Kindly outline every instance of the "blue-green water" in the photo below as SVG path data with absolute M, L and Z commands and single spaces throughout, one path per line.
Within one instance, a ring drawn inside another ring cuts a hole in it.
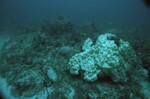
M 0 3 L 0 96 L 5 99 L 123 99 L 150 99 L 150 32 L 150 7 L 144 3 L 144 0 L 76 0 L 10 0 L 1 0 Z

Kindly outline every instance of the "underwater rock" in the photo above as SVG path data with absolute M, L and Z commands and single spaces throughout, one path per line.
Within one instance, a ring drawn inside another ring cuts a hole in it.
M 8 85 L 7 80 L 4 78 L 0 77 L 0 99 L 17 99 L 13 97 L 11 93 L 11 87 L 13 86 Z
M 21 96 L 28 97 L 34 96 L 32 95 L 39 93 L 37 92 L 41 91 L 42 88 L 44 88 L 43 81 L 44 81 L 44 77 L 40 75 L 37 71 L 33 70 L 27 70 L 25 71 L 16 78 L 18 80 L 14 81 L 14 88 L 12 89 L 14 97 L 15 96 L 19 96 L 17 95 Z
M 74 49 L 71 47 L 67 46 L 63 46 L 59 48 L 58 51 L 62 54 L 68 54 Z
M 57 79 L 57 75 L 55 71 L 51 68 L 50 67 L 47 71 L 48 78 L 53 81 L 56 81 Z
M 130 74 L 131 76 L 132 74 L 133 73 L 128 74 L 130 70 L 131 72 L 132 70 L 130 69 L 134 67 L 132 66 L 136 66 L 134 68 L 138 67 L 138 64 L 140 64 L 140 62 L 137 57 L 135 52 L 128 42 L 124 41 L 113 34 L 106 33 L 99 36 L 95 44 L 94 45 L 92 41 L 89 37 L 84 43 L 83 47 L 83 52 L 75 54 L 69 61 L 69 69 L 71 74 L 78 75 L 80 74 L 80 71 L 84 71 L 83 72 L 84 79 L 90 82 L 92 82 L 96 80 L 100 77 L 110 76 L 109 77 L 115 82 L 127 82 Z
M 144 80 L 141 84 L 143 89 L 142 91 L 146 99 L 149 99 L 150 95 L 149 93 L 150 91 L 150 83 L 145 81 Z
M 51 92 L 47 98 L 48 99 L 56 99 L 57 96 L 57 99 L 76 99 L 74 98 L 76 93 L 75 94 L 75 89 L 71 86 L 69 84 L 65 84 L 61 87 L 57 88 L 54 89 L 52 93 Z

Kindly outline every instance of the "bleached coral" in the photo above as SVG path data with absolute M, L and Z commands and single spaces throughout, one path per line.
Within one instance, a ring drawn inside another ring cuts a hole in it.
M 100 35 L 97 40 L 95 44 L 93 44 L 92 40 L 89 38 L 85 41 L 83 47 L 82 46 L 83 52 L 77 54 L 72 57 L 69 61 L 69 69 L 71 74 L 75 74 L 76 75 L 80 74 L 79 72 L 81 71 L 85 74 L 83 75 L 85 80 L 92 82 L 98 79 L 98 77 L 110 76 L 114 82 L 122 81 L 125 82 L 128 80 L 128 76 L 127 72 L 131 69 L 131 67 L 135 65 L 135 63 L 138 63 L 136 54 L 128 42 L 126 42 L 119 38 L 115 35 L 114 34 L 106 33 L 107 34 Z

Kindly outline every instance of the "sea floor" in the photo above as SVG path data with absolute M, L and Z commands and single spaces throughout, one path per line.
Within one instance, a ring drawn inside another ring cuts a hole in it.
M 139 43 L 138 39 L 130 40 L 137 37 L 130 37 L 129 33 L 130 34 L 136 32 L 132 30 L 123 30 L 116 28 L 109 28 L 110 26 L 103 25 L 99 28 L 90 23 L 81 25 L 77 27 L 70 23 L 64 23 L 62 24 L 54 23 L 49 26 L 44 24 L 36 29 L 35 26 L 28 28 L 20 28 L 12 33 L 16 33 L 16 36 L 12 36 L 7 32 L 0 36 L 0 50 L 1 48 L 0 57 L 0 89 L 3 96 L 7 99 L 78 99 L 121 99 L 149 99 L 150 95 L 150 85 L 149 74 L 146 74 L 142 77 L 148 77 L 140 81 L 136 81 L 132 80 L 126 83 L 118 83 L 114 82 L 109 78 L 100 79 L 94 82 L 88 82 L 83 80 L 81 76 L 75 76 L 70 74 L 68 70 L 68 62 L 71 57 L 77 53 L 81 52 L 83 43 L 89 37 L 95 41 L 98 36 L 102 34 L 107 32 L 115 34 L 131 44 L 133 48 L 142 62 L 143 66 L 141 67 L 146 69 L 146 71 L 150 72 L 150 45 L 148 40 L 139 39 L 141 40 Z M 138 78 L 138 73 L 136 77 Z

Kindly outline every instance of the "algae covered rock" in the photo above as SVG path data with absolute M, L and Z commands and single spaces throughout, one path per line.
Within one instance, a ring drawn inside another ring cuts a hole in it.
M 81 73 L 83 74 L 84 79 L 90 82 L 92 82 L 96 80 L 100 77 L 103 77 L 108 76 L 115 82 L 127 82 L 129 78 L 130 75 L 132 75 L 132 72 L 128 73 L 134 66 L 136 67 L 140 62 L 137 57 L 135 52 L 128 42 L 124 41 L 120 38 L 113 34 L 107 33 L 99 36 L 94 44 L 92 40 L 89 38 L 85 41 L 82 47 L 83 51 L 83 52 L 75 54 L 69 61 L 69 69 L 71 74 L 78 75 Z

